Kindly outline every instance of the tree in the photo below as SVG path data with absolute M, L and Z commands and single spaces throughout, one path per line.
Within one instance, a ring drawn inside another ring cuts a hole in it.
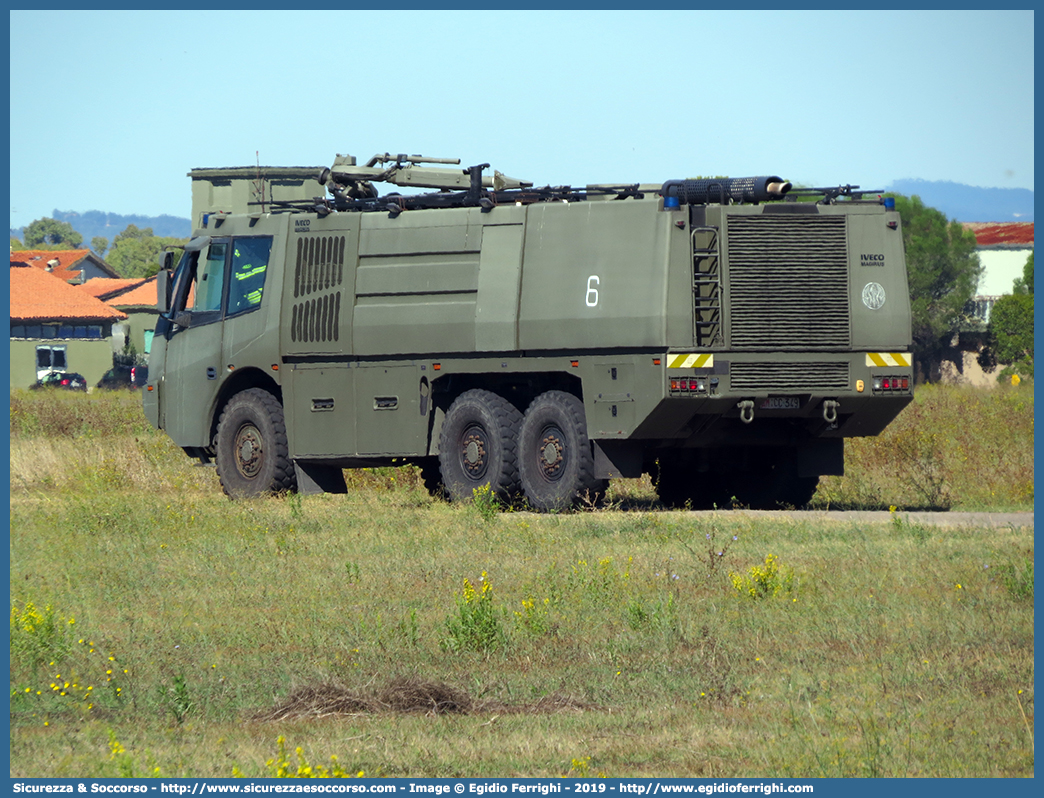
M 975 292 L 982 269 L 976 250 L 976 240 L 973 233 L 964 229 L 959 222 L 949 221 L 940 211 L 924 205 L 918 196 L 894 195 L 902 224 L 912 310 L 912 329 L 915 359 L 922 364 L 924 378 L 930 382 L 940 379 L 943 356 L 957 330 L 963 309 Z
M 105 252 L 108 247 L 108 238 L 100 236 L 96 236 L 92 238 L 91 244 L 91 248 L 98 256 L 103 257 Z
M 67 222 L 61 222 L 49 217 L 44 217 L 29 224 L 25 229 L 23 237 L 26 247 L 32 249 L 36 248 L 75 249 L 79 247 L 84 238 Z
M 1031 253 L 1024 268 L 1023 276 L 1014 281 L 1012 294 L 1006 294 L 998 299 L 991 310 L 985 345 L 977 360 L 986 373 L 992 372 L 999 364 L 1006 366 L 997 377 L 1004 382 L 1013 374 L 1033 378 L 1034 335 L 1033 254 Z
M 1034 294 L 1033 252 L 1031 252 L 1024 267 L 1022 278 L 1016 278 L 1013 285 L 1013 294 Z
M 158 255 L 163 249 L 185 244 L 187 239 L 154 236 L 151 228 L 141 229 L 131 223 L 124 231 L 116 236 L 105 260 L 124 278 L 140 277 L 152 277 L 159 269 Z

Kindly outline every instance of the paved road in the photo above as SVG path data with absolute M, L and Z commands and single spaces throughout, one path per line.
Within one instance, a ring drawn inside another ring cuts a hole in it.
M 922 525 L 950 527 L 966 526 L 983 527 L 1009 527 L 1034 529 L 1034 514 L 1030 512 L 1002 513 L 978 512 L 909 512 L 899 511 L 895 514 L 905 522 Z M 785 517 L 809 521 L 830 521 L 846 523 L 890 523 L 893 515 L 886 511 L 767 511 L 739 510 L 735 511 L 698 511 L 703 515 L 718 515 L 724 518 L 734 518 L 742 516 L 773 518 Z

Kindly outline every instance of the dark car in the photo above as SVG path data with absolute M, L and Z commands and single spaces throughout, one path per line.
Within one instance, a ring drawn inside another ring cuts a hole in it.
M 45 388 L 56 388 L 61 389 L 87 391 L 87 382 L 83 375 L 73 372 L 67 372 L 51 371 L 46 374 L 37 381 L 37 383 L 29 387 L 34 390 Z
M 106 372 L 96 387 L 103 390 L 138 389 L 142 387 L 147 383 L 148 375 L 148 367 L 143 365 L 134 366 L 118 366 Z

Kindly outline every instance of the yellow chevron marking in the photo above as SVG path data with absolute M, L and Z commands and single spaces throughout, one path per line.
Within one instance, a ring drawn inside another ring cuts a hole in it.
M 912 362 L 912 358 L 910 354 L 906 353 L 866 353 L 866 366 L 884 366 L 907 367 L 911 366 Z
M 706 353 L 708 354 L 684 354 L 672 356 L 669 360 L 667 367 L 672 369 L 685 368 L 713 367 L 714 362 L 714 354 Z

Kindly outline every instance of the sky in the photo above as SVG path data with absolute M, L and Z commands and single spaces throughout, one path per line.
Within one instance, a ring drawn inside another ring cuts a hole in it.
M 235 166 L 330 166 L 338 153 L 355 155 L 362 164 L 378 152 L 461 159 L 462 167 L 486 162 L 507 175 L 543 185 L 659 182 L 686 177 L 775 175 L 804 186 L 854 185 L 880 190 L 896 179 L 944 180 L 985 187 L 1034 189 L 1034 47 L 1032 11 L 574 11 L 321 11 L 10 11 L 10 224 L 17 228 L 57 211 L 190 216 L 190 168 Z

